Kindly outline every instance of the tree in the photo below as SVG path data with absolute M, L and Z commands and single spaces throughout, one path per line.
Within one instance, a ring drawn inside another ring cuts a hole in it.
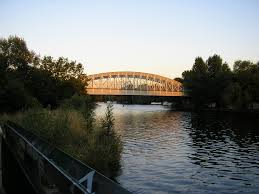
M 86 93 L 85 87 L 87 82 L 87 77 L 83 73 L 83 65 L 75 61 L 71 61 L 63 57 L 59 57 L 56 61 L 50 56 L 41 57 L 28 49 L 26 43 L 23 39 L 16 36 L 11 36 L 7 39 L 0 39 L 0 95 L 0 111 L 16 111 L 28 107 L 28 104 L 38 104 L 36 103 L 29 103 L 30 99 L 34 102 L 38 100 L 43 106 L 57 107 L 64 99 L 72 97 L 75 94 L 85 95 Z
M 223 93 L 223 100 L 226 106 L 226 107 L 236 109 L 241 109 L 242 107 L 242 90 L 239 84 L 237 83 L 230 83 L 225 89 Z
M 227 73 L 231 73 L 231 69 L 229 67 L 227 63 L 224 63 L 222 66 L 222 72 Z
M 26 106 L 27 99 L 29 98 L 29 94 L 26 91 L 23 81 L 26 76 L 27 76 L 26 72 L 29 67 L 29 65 L 32 61 L 33 57 L 33 53 L 28 49 L 26 44 L 24 40 L 15 36 L 11 36 L 7 39 L 0 39 L 0 78 L 1 76 L 0 83 L 0 110 L 5 112 L 8 111 L 14 111 L 22 108 Z
M 208 68 L 207 64 L 205 63 L 201 57 L 197 57 L 195 60 L 195 63 L 193 65 L 192 70 L 195 74 L 196 75 L 199 77 L 205 76 L 207 74 Z
M 222 71 L 222 60 L 220 56 L 218 55 L 213 55 L 213 56 L 208 58 L 206 63 L 207 63 L 208 68 L 208 72 L 210 76 L 214 77 L 215 76 Z
M 174 78 L 174 80 L 179 82 L 182 83 L 183 83 L 183 79 L 179 77 L 175 77 L 177 78 Z
M 250 107 L 251 103 L 255 102 L 259 102 L 259 61 L 255 64 L 250 61 L 243 61 L 239 60 L 234 63 L 234 68 L 233 73 L 227 63 L 223 63 L 223 61 L 219 55 L 213 55 L 207 59 L 206 63 L 199 57 L 196 58 L 191 70 L 184 71 L 182 75 L 184 80 L 184 87 L 191 91 L 189 93 L 192 98 L 193 104 L 198 108 L 202 108 L 206 106 L 211 103 L 216 103 L 216 108 L 226 107 L 230 107 L 234 109 L 246 109 Z
M 182 75 L 184 80 L 184 86 L 190 91 L 189 93 L 196 108 L 201 108 L 206 106 L 211 103 L 216 103 L 216 106 L 219 107 L 223 106 L 221 94 L 222 92 L 228 84 L 231 79 L 231 71 L 227 63 L 222 64 L 222 60 L 223 61 L 219 55 L 214 55 L 208 58 L 206 62 L 200 57 L 196 58 L 194 63 L 192 69 L 188 71 L 184 71 Z
M 32 63 L 33 57 L 34 56 L 33 52 L 29 51 L 29 50 L 26 43 L 23 39 L 16 36 L 11 36 L 7 39 L 0 39 L 0 62 L 1 70 L 10 70 L 23 69 L 27 67 L 28 65 Z
M 250 61 L 246 61 L 238 60 L 239 61 L 235 61 L 233 71 L 234 69 L 234 73 L 238 73 L 245 72 L 250 70 L 252 66 L 256 66 Z
M 236 82 L 238 82 L 242 90 L 242 107 L 244 108 L 248 108 L 252 102 L 257 101 L 259 101 L 259 70 L 258 65 L 253 63 L 250 61 L 243 61 L 239 60 L 234 63 L 234 78 Z
M 196 108 L 200 107 L 200 108 L 204 106 L 207 102 L 207 99 L 206 88 L 204 84 L 205 83 L 207 83 L 208 76 L 207 75 L 207 69 L 208 69 L 206 64 L 201 57 L 197 57 L 193 65 L 192 69 L 188 71 L 184 71 L 182 75 L 184 80 L 184 85 L 189 92 L 190 90 L 189 94 L 192 96 L 192 100 Z
M 62 80 L 68 80 L 74 78 L 76 79 L 80 77 L 83 73 L 83 65 L 80 63 L 76 63 L 76 61 L 70 61 L 66 58 L 62 57 L 60 57 L 56 60 L 52 59 L 54 58 L 50 56 L 44 56 L 40 63 L 35 65 L 36 66 L 40 69 L 50 72 L 50 73 L 54 78 Z
M 61 100 L 72 96 L 76 93 L 81 94 L 86 94 L 86 90 L 85 88 L 87 84 L 87 77 L 83 72 L 83 65 L 80 63 L 76 63 L 76 61 L 70 61 L 66 58 L 62 57 L 60 57 L 56 60 L 52 58 L 54 57 L 49 56 L 45 56 L 40 62 L 35 64 L 35 67 L 39 68 L 40 70 L 48 72 L 51 77 L 58 81 L 59 84 L 57 85 L 58 89 L 57 88 L 58 94 L 58 98 Z

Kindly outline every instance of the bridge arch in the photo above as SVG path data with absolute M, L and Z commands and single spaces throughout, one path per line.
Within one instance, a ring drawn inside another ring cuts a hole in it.
M 108 72 L 95 74 L 91 75 L 88 75 L 88 81 L 87 90 L 88 94 L 93 95 L 129 95 L 150 96 L 182 96 L 184 95 L 183 91 L 183 87 L 181 83 L 175 80 L 162 76 L 154 74 L 141 72 L 121 71 L 117 72 Z

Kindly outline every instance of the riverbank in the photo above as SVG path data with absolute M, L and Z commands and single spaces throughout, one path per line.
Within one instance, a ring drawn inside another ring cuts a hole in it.
M 259 114 L 259 110 L 248 110 L 250 109 L 242 110 L 236 110 L 232 109 L 218 108 L 220 109 L 212 108 L 205 108 L 198 111 L 199 112 L 201 111 L 206 112 L 217 112 L 221 113 L 219 112 L 226 113 L 235 113 L 250 114 Z
M 0 124 L 10 121 L 26 129 L 31 131 L 48 142 L 68 153 L 110 178 L 113 179 L 119 174 L 121 165 L 120 166 L 120 161 L 122 149 L 122 144 L 120 138 L 113 130 L 113 115 L 111 106 L 106 106 L 105 110 L 106 114 L 101 118 L 99 118 L 97 123 L 92 109 L 91 109 L 81 101 L 77 99 L 71 99 L 71 102 L 65 104 L 59 108 L 53 110 L 46 108 L 28 109 L 30 110 L 20 111 L 14 114 L 6 114 L 0 115 Z
M 171 107 L 172 110 L 179 111 L 183 111 L 200 112 L 214 112 L 231 113 L 246 113 L 259 114 L 259 109 L 242 109 L 244 110 L 239 109 L 223 108 L 193 108 L 193 106 L 187 106 L 189 107 L 182 106 L 184 107 Z

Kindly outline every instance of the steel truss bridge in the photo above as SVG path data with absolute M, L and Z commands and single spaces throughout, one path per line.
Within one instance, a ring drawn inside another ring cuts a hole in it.
M 159 75 L 141 72 L 134 72 L 124 71 L 122 72 L 111 72 L 88 75 L 88 82 L 87 91 L 89 95 L 122 95 L 145 96 L 185 96 L 184 91 L 183 85 L 179 82 L 175 80 L 165 77 Z

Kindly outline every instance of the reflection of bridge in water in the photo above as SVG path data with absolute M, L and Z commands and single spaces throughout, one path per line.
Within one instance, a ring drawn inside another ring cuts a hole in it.
M 140 96 L 185 96 L 184 91 L 183 85 L 179 82 L 175 80 L 169 78 L 154 74 L 139 72 L 134 72 L 124 71 L 122 72 L 111 72 L 88 75 L 88 80 L 89 78 L 87 89 L 88 94 L 93 95 L 115 95 L 121 96 L 125 95 Z

